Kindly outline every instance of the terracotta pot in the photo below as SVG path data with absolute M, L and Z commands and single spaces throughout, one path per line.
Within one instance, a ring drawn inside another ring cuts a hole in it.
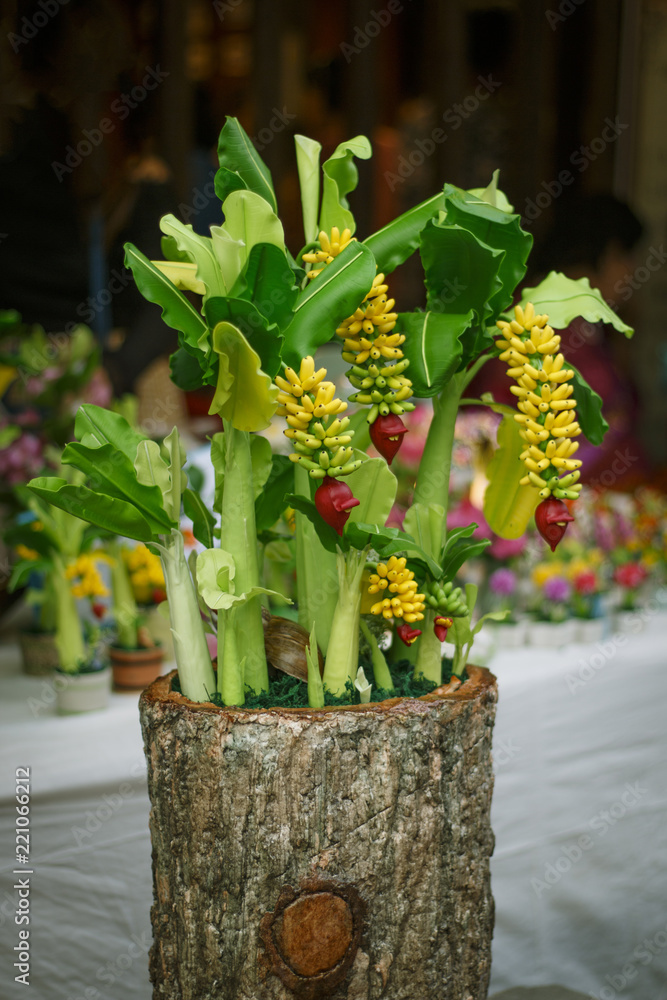
M 113 683 L 116 688 L 126 690 L 142 690 L 159 677 L 162 670 L 164 656 L 161 646 L 157 646 L 131 650 L 118 647 L 109 647 L 109 656 L 113 673 Z
M 23 672 L 29 675 L 38 676 L 50 675 L 59 665 L 59 657 L 55 642 L 55 633 L 48 633 L 24 631 L 20 633 L 19 639 L 22 656 Z
M 494 841 L 489 818 L 492 786 L 491 737 L 497 691 L 494 677 L 484 668 L 469 667 L 469 679 L 457 691 L 443 686 L 427 696 L 339 708 L 246 710 L 194 703 L 170 689 L 173 673 L 154 682 L 139 699 L 148 770 L 154 879 L 153 934 L 150 968 L 155 1000 L 298 1000 L 436 997 L 440 1000 L 483 1000 L 487 996 L 493 916 L 489 863 Z
M 108 667 L 101 670 L 78 674 L 56 673 L 53 683 L 56 694 L 56 706 L 59 714 L 72 714 L 84 712 L 101 710 L 107 707 L 111 680 L 111 671 Z

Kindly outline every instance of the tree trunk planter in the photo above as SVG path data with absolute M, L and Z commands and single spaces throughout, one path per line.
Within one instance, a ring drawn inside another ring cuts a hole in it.
M 492 787 L 491 736 L 497 694 L 494 676 L 482 668 L 469 667 L 469 680 L 455 693 L 444 687 L 418 700 L 401 699 L 346 708 L 247 711 L 193 703 L 171 690 L 171 674 L 156 681 L 140 697 L 140 712 L 148 765 L 154 881 L 153 930 L 150 970 L 156 1000 L 306 1000 L 377 1000 L 482 1000 L 487 996 L 493 916 L 488 865 L 494 842 L 489 820 Z
M 114 686 L 121 690 L 142 690 L 160 676 L 162 670 L 164 657 L 161 646 L 155 646 L 130 650 L 111 646 L 109 650 L 109 657 L 112 668 Z

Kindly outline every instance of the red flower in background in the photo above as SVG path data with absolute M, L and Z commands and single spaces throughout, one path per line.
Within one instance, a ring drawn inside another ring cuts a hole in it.
M 640 586 L 645 580 L 648 574 L 645 568 L 638 563 L 632 562 L 628 562 L 616 568 L 614 575 L 615 582 L 627 588 L 634 589 Z

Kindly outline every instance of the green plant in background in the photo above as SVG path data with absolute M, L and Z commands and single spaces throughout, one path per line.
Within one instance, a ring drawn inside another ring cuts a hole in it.
M 306 243 L 295 258 L 286 247 L 270 173 L 236 119 L 228 118 L 220 136 L 215 186 L 224 219 L 206 238 L 170 215 L 161 220 L 165 261 L 151 262 L 129 243 L 125 258 L 144 297 L 160 306 L 164 321 L 178 332 L 179 346 L 171 359 L 172 378 L 183 390 L 214 386 L 210 411 L 222 417 L 224 432 L 211 440 L 217 494 L 212 512 L 182 481 L 183 455 L 175 429 L 161 447 L 137 434 L 120 418 L 89 406 L 82 406 L 75 430 L 80 443 L 68 445 L 63 459 L 87 474 L 87 487 L 75 493 L 62 480 L 42 479 L 30 484 L 43 497 L 116 532 L 147 542 L 162 555 L 182 693 L 197 701 L 210 697 L 215 686 L 204 628 L 217 631 L 219 697 L 226 704 L 243 704 L 246 693 L 270 690 L 262 623 L 262 603 L 273 593 L 264 580 L 262 555 L 275 543 L 286 544 L 275 527 L 289 507 L 295 511 L 296 592 L 310 702 L 371 695 L 359 665 L 360 628 L 370 652 L 376 689 L 391 691 L 394 683 L 374 630 L 361 616 L 364 577 L 371 573 L 377 616 L 405 643 L 417 677 L 436 687 L 442 682 L 441 642 L 450 628 L 455 639 L 454 676 L 461 679 L 479 623 L 471 624 L 477 591 L 456 588 L 454 577 L 461 565 L 489 543 L 470 540 L 475 525 L 447 532 L 449 477 L 456 416 L 460 405 L 494 403 L 465 397 L 467 386 L 489 358 L 501 356 L 517 386 L 517 413 L 505 408 L 484 511 L 492 530 L 504 537 L 520 536 L 537 507 L 538 526 L 551 545 L 558 542 L 570 516 L 563 502 L 577 491 L 576 435 L 583 433 L 596 442 L 605 431 L 598 398 L 574 370 L 566 367 L 547 317 L 562 328 L 576 316 L 605 320 L 630 334 L 589 285 L 552 274 L 511 315 L 507 311 L 525 271 L 532 240 L 497 187 L 497 176 L 485 191 L 469 192 L 450 186 L 361 241 L 346 197 L 357 185 L 355 157 L 368 158 L 371 146 L 363 136 L 342 143 L 320 168 L 320 144 L 300 136 L 295 137 Z M 434 415 L 403 531 L 385 526 L 398 486 L 389 466 L 406 432 L 401 417 L 415 398 L 433 399 Z M 426 309 L 401 314 L 389 296 L 389 274 L 418 250 L 425 274 Z M 357 412 L 353 416 L 316 360 L 316 349 L 339 337 Z M 204 548 L 187 567 L 178 530 L 181 501 Z M 292 454 L 275 456 L 262 434 L 276 415 L 284 419 Z M 381 458 L 370 458 L 360 446 L 364 423 Z M 326 657 L 323 678 L 316 678 L 315 638 Z

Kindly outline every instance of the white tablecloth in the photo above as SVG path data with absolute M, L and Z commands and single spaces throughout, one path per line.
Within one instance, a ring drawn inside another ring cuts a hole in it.
M 492 817 L 497 843 L 492 868 L 496 915 L 491 993 L 512 986 L 557 982 L 603 1000 L 666 1000 L 667 984 L 667 618 L 654 616 L 642 632 L 617 645 L 606 639 L 600 647 L 570 646 L 558 651 L 523 649 L 495 656 L 491 664 L 499 679 L 500 698 L 494 742 L 497 775 Z M 31 978 L 33 996 L 42 1000 L 151 1000 L 146 954 L 150 941 L 151 876 L 147 794 L 136 695 L 112 695 L 109 711 L 70 718 L 56 716 L 50 700 L 50 682 L 20 675 L 17 647 L 0 645 L 2 751 L 0 775 L 2 886 L 0 893 L 0 939 L 4 970 L 10 970 L 19 929 L 14 923 L 14 777 L 17 766 L 31 767 Z M 1 997 L 22 996 L 21 988 L 5 971 Z

